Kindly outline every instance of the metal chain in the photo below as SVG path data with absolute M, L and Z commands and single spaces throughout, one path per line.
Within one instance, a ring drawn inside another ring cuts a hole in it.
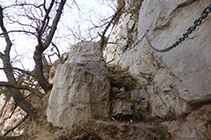
M 123 49 L 123 52 L 132 50 L 133 49 L 144 39 L 145 35 L 145 33 L 140 40 L 132 47 L 127 49 Z
M 200 17 L 194 21 L 194 25 L 189 27 L 187 30 L 187 32 L 183 34 L 183 36 L 179 38 L 179 40 L 174 43 L 174 44 L 167 48 L 163 49 L 157 49 L 154 47 L 153 46 L 150 42 L 147 35 L 147 32 L 143 35 L 141 39 L 132 47 L 128 49 L 124 50 L 124 52 L 127 51 L 129 51 L 136 47 L 143 39 L 145 36 L 148 43 L 153 50 L 157 52 L 165 52 L 169 51 L 177 46 L 183 41 L 195 30 L 197 26 L 199 26 L 202 22 L 207 16 L 211 11 L 211 3 L 209 6 L 205 8 L 203 12 L 202 12 Z

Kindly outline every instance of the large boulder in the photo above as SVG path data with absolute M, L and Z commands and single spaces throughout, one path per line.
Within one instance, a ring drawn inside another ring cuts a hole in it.
M 47 110 L 47 120 L 55 126 L 66 127 L 70 127 L 78 123 L 83 123 L 87 122 L 89 118 L 93 118 L 106 117 L 107 115 L 110 92 L 110 82 L 108 72 L 106 68 L 105 69 L 105 64 L 102 56 L 101 49 L 98 43 L 92 42 L 81 42 L 76 45 L 71 47 L 71 51 L 69 55 L 69 58 L 65 64 L 58 64 L 54 80 L 54 85 L 51 93 L 49 99 Z

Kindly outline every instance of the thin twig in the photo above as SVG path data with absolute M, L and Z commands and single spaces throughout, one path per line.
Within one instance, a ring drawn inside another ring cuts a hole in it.
M 5 113 L 3 113 L 6 106 L 8 102 L 8 100 L 6 100 L 2 108 L 1 107 L 0 116 L 1 117 L 5 116 L 3 114 Z
M 74 118 L 75 121 L 85 132 L 86 130 L 79 122 L 76 118 Z
M 40 91 L 30 87 L 23 85 L 19 85 L 8 82 L 1 82 L 0 80 L 0 86 L 13 87 L 11 88 L 22 89 L 27 90 L 31 92 L 37 96 L 41 98 L 45 97 L 43 96 L 45 95 L 40 92 Z
M 13 67 L 13 69 L 21 72 L 24 74 L 30 75 L 31 76 L 36 77 L 36 75 L 29 71 L 24 70 L 19 68 Z
M 0 124 L 0 125 L 4 124 L 4 122 L 8 119 L 10 119 L 15 112 L 15 111 L 17 107 L 16 103 L 15 106 L 9 117 L 5 118 Z
M 101 36 L 100 45 L 102 49 L 104 45 L 104 43 L 105 35 L 107 31 L 116 17 L 117 17 L 118 13 L 122 10 L 125 5 L 125 1 L 123 0 L 122 0 L 123 2 L 122 6 L 119 8 L 113 16 L 112 18 L 106 27 L 102 34 L 103 35 L 99 35 Z
M 52 42 L 52 45 L 56 50 L 55 54 L 59 57 L 60 62 L 63 64 L 64 62 L 62 58 L 61 57 L 60 52 L 58 48 L 55 43 Z

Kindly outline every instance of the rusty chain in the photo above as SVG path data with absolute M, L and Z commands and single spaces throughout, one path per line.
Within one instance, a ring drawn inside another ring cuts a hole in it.
M 211 3 L 209 6 L 205 8 L 203 12 L 202 12 L 200 17 L 194 21 L 194 25 L 189 27 L 187 30 L 187 32 L 183 34 L 183 36 L 179 38 L 179 40 L 174 43 L 174 44 L 167 48 L 163 49 L 158 49 L 154 47 L 153 46 L 150 42 L 147 35 L 147 32 L 143 35 L 141 39 L 132 47 L 128 49 L 124 50 L 124 52 L 127 51 L 129 51 L 136 47 L 143 39 L 145 36 L 148 43 L 153 50 L 157 52 L 165 52 L 169 51 L 177 46 L 187 38 L 188 38 L 191 33 L 195 30 L 197 26 L 201 25 L 202 22 L 207 16 L 211 11 Z

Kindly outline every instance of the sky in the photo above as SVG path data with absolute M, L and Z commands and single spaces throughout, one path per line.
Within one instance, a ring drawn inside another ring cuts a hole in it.
M 54 38 L 55 43 L 57 44 L 59 48 L 61 53 L 68 52 L 71 46 L 80 41 L 73 36 L 71 31 L 78 33 L 80 28 L 80 33 L 85 37 L 89 27 L 92 27 L 92 24 L 90 22 L 90 18 L 96 26 L 102 23 L 99 22 L 99 18 L 106 18 L 113 15 L 115 7 L 114 2 L 113 5 L 111 1 L 105 0 L 76 0 L 77 5 L 71 2 L 73 1 L 68 0 L 68 6 L 65 7 L 61 20 L 58 26 L 56 34 Z M 33 52 L 34 52 L 37 41 L 36 39 L 22 34 L 9 34 L 13 44 L 11 52 L 11 60 L 14 67 L 23 68 L 27 70 L 33 70 L 34 68 Z M 15 1 L 16 0 L 0 0 L 0 5 L 4 7 Z M 3 52 L 5 48 L 5 42 L 3 38 L 0 38 L 0 51 Z M 0 70 L 0 81 L 7 81 L 7 80 L 2 70 Z M 15 24 L 5 24 L 6 28 L 10 29 L 11 28 L 16 28 Z M 98 30 L 92 31 L 92 35 L 97 34 Z M 53 56 L 52 61 L 54 61 L 58 58 Z M 0 59 L 0 68 L 2 67 L 2 63 Z M 28 2 L 35 0 L 26 0 Z M 51 50 L 48 50 L 44 53 L 47 53 Z M 0 29 L 0 33 L 2 32 Z

